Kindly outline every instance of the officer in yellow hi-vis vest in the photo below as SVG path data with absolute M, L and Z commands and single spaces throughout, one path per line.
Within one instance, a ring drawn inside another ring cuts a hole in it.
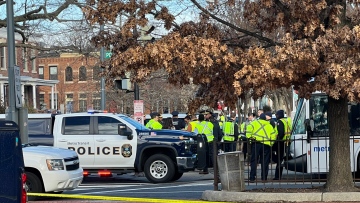
M 246 163 L 249 163 L 250 160 L 249 159 L 247 155 L 248 155 L 248 151 L 249 149 L 249 154 L 251 154 L 250 142 L 247 140 L 246 135 L 246 128 L 252 121 L 256 119 L 255 113 L 248 113 L 248 117 L 246 121 L 242 123 L 240 129 L 239 140 L 242 140 L 243 142 L 242 147 L 242 151 L 244 155 L 244 159 Z
M 275 176 L 274 180 L 279 180 L 282 178 L 283 166 L 280 164 L 282 163 L 284 159 L 284 155 L 287 143 L 289 142 L 292 126 L 291 119 L 285 117 L 285 114 L 283 110 L 278 110 L 275 115 L 276 115 L 277 120 L 277 124 L 276 128 L 277 132 L 277 140 L 273 147 L 272 151 L 276 153 L 273 157 L 273 161 L 276 163 L 276 167 Z
M 236 151 L 236 141 L 238 140 L 239 134 L 239 130 L 238 125 L 236 122 L 236 113 L 231 113 L 230 118 L 229 120 L 224 123 L 223 128 L 223 132 L 224 150 L 226 152 Z
M 151 119 L 146 125 L 147 128 L 156 130 L 160 130 L 162 129 L 162 125 L 159 121 L 160 114 L 156 112 L 154 112 L 150 114 L 151 118 Z
M 184 119 L 187 124 L 185 128 L 186 131 L 190 132 L 194 132 L 195 130 L 196 125 L 198 122 L 196 116 L 189 115 L 184 118 L 186 119 Z
M 271 148 L 275 140 L 277 135 L 275 130 L 271 124 L 270 125 L 270 120 L 272 116 L 271 112 L 267 112 L 261 114 L 259 119 L 252 122 L 247 126 L 246 133 L 246 137 L 252 141 L 251 148 L 251 162 L 250 181 L 253 182 L 255 181 L 256 175 L 258 157 L 260 156 L 261 170 L 261 180 L 266 181 L 267 179 L 269 167 L 271 151 Z
M 219 118 L 219 123 L 220 129 L 223 129 L 224 124 L 226 121 L 226 119 L 224 115 L 223 116 L 223 112 L 221 112 Z
M 209 165 L 211 165 L 213 158 L 213 143 L 214 137 L 213 130 L 214 126 L 211 122 L 207 121 L 205 121 L 205 114 L 210 113 L 205 111 L 204 114 L 200 114 L 198 120 L 199 120 L 196 125 L 195 130 L 194 129 L 195 134 L 202 134 L 206 136 L 206 138 L 208 145 L 208 149 L 206 158 L 209 159 L 205 162 L 207 163 L 205 167 L 202 169 L 204 170 L 198 173 L 203 174 L 207 174 L 209 173 L 208 170 Z

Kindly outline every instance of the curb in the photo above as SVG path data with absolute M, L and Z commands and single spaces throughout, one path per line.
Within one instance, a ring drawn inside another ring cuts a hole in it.
M 268 193 L 246 192 L 241 192 L 219 191 L 215 191 L 205 190 L 202 195 L 202 199 L 208 201 L 214 201 L 237 202 L 289 202 L 287 201 L 296 202 L 329 202 L 334 201 L 349 202 L 360 201 L 360 192 L 330 192 L 298 193 Z

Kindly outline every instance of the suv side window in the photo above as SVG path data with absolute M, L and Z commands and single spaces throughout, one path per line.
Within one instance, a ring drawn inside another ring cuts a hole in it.
M 118 124 L 122 123 L 118 120 L 114 118 L 105 116 L 98 116 L 98 133 L 101 135 L 114 135 L 118 134 Z
M 90 133 L 90 116 L 78 116 L 74 117 L 64 117 L 64 130 L 63 134 L 66 135 L 89 135 Z

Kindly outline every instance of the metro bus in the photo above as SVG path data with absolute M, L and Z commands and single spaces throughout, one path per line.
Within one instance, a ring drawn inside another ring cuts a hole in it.
M 289 154 L 291 158 L 286 161 L 284 165 L 288 170 L 293 171 L 312 174 L 326 174 L 329 170 L 329 152 L 331 149 L 329 142 L 329 132 L 327 116 L 328 102 L 328 97 L 325 93 L 314 92 L 309 100 L 303 98 L 298 101 L 297 109 L 293 121 L 293 129 L 291 137 L 291 143 L 289 147 Z M 348 106 L 350 133 L 349 137 L 350 147 L 350 152 L 351 168 L 352 172 L 357 172 L 359 167 L 360 137 L 360 104 L 349 102 Z

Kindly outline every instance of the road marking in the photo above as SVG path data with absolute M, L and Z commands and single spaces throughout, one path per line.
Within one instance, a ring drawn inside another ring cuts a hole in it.
M 81 185 L 77 188 L 75 189 L 82 188 L 109 188 L 124 187 L 128 187 L 141 186 L 139 185 Z
M 103 191 L 87 193 L 82 193 L 85 194 L 92 194 L 103 193 L 120 192 L 130 191 L 141 190 L 147 190 L 160 189 L 175 188 L 189 186 L 196 186 L 209 185 L 209 183 L 204 183 L 202 184 L 188 184 L 172 186 L 157 187 L 145 188 L 137 188 L 131 189 L 117 190 L 107 191 Z M 210 186 L 211 184 L 213 182 L 210 182 Z
M 56 194 L 36 193 L 28 193 L 29 196 L 52 197 L 63 198 L 84 199 L 89 200 L 100 200 L 117 201 L 138 202 L 147 202 L 154 203 L 152 202 L 163 203 L 187 203 L 190 201 L 193 203 L 224 203 L 222 202 L 215 202 L 196 200 L 183 200 L 163 199 L 159 199 L 141 198 L 121 197 L 100 196 L 86 195 L 81 195 L 61 194 Z

